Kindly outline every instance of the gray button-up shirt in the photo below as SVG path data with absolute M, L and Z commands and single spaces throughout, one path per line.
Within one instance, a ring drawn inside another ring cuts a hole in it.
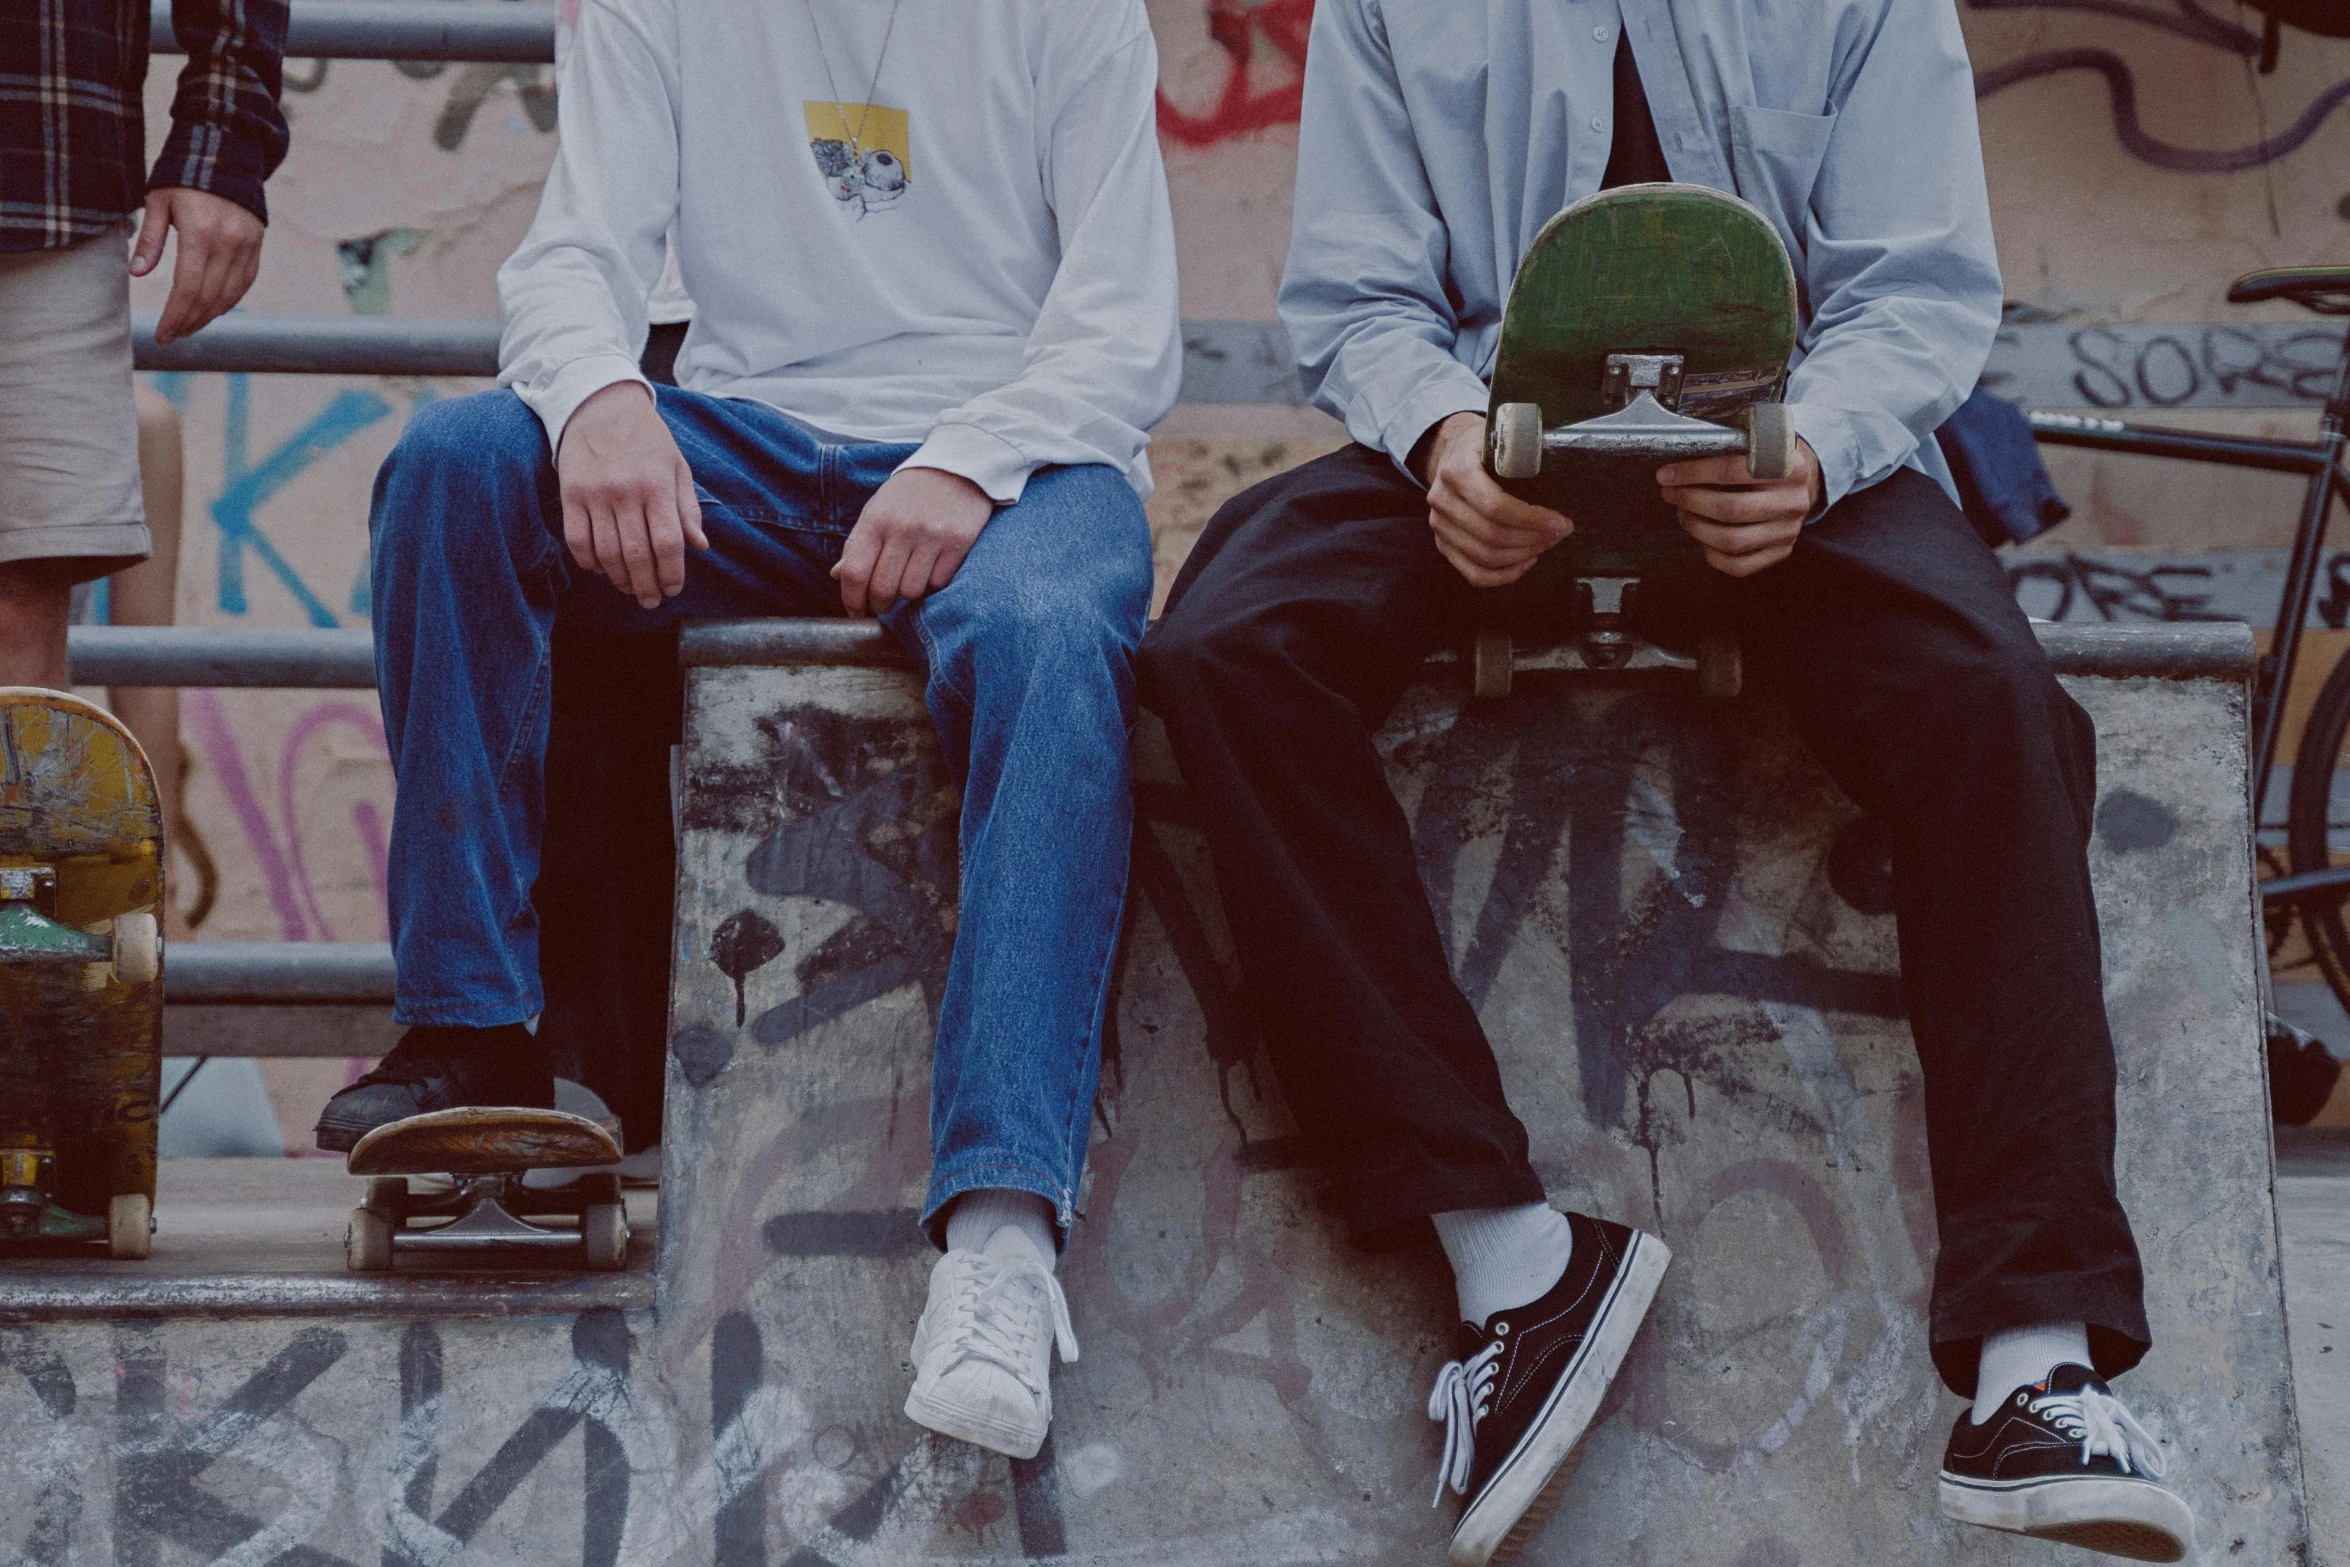
M 1310 399 L 1400 464 L 1435 421 L 1485 406 L 1504 302 L 1521 255 L 1547 218 L 1599 187 L 1612 141 L 1612 60 L 1620 26 L 1629 37 L 1673 178 L 1741 195 L 1771 219 L 1793 256 L 1803 317 L 1788 394 L 1798 431 L 1820 459 L 1828 504 L 1907 465 L 1951 485 L 1931 433 L 1975 386 L 2000 319 L 2001 303 L 1969 64 L 1952 0 L 1319 0 L 1308 50 L 1292 243 L 1279 301 Z

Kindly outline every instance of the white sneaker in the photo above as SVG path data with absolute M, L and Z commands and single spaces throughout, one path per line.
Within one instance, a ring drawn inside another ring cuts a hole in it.
M 1034 1458 L 1045 1438 L 1051 1420 L 1050 1355 L 1056 1344 L 1064 1363 L 1079 1357 L 1064 1292 L 1047 1263 L 1018 1229 L 1004 1225 L 990 1237 L 985 1250 L 949 1250 L 933 1268 L 926 1308 L 917 1326 L 912 1347 L 916 1376 L 904 1408 L 908 1417 L 924 1427 L 1018 1459 Z

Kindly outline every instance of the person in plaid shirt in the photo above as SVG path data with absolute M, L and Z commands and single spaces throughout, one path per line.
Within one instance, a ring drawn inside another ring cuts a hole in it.
M 287 0 L 172 0 L 174 32 L 187 57 L 172 104 L 172 127 L 151 173 L 146 168 L 143 99 L 150 18 L 148 0 L 0 0 L 0 685 L 66 685 L 66 628 L 71 585 L 114 572 L 148 555 L 150 545 L 139 492 L 128 283 L 160 264 L 169 232 L 179 235 L 171 288 L 156 333 L 163 343 L 194 332 L 234 305 L 255 280 L 266 217 L 262 183 L 284 156 L 289 135 L 278 105 Z

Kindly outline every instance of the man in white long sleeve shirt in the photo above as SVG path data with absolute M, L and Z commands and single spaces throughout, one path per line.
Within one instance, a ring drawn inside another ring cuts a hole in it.
M 1466 1495 L 1451 1560 L 1475 1567 L 1523 1542 L 1647 1309 L 1667 1258 L 1656 1237 L 1549 1207 L 1475 1011 L 1454 982 L 1372 734 L 1431 649 L 1462 637 L 1573 521 L 1504 493 L 1484 469 L 1485 410 L 1504 298 L 1531 238 L 1560 208 L 1605 186 L 1675 179 L 1741 195 L 1777 226 L 1795 262 L 1804 315 L 1787 393 L 1801 445 L 1791 478 L 1755 483 L 1738 457 L 1668 465 L 1656 479 L 1718 573 L 1752 681 L 1781 698 L 1830 773 L 1891 837 L 1906 998 L 1921 1058 L 1939 1235 L 1930 1339 L 1946 1385 L 1975 1404 L 1954 1427 L 1939 1482 L 1948 1517 L 2159 1561 L 2192 1548 L 2192 1514 L 2159 1480 L 2162 1455 L 2104 1384 L 2149 1348 L 2138 1255 L 2114 1183 L 2114 1068 L 2085 850 L 2094 800 L 2094 729 L 2057 684 L 1995 561 L 1957 509 L 1931 434 L 1981 373 L 2001 309 L 1968 64 L 1952 0 L 1320 0 L 1308 52 L 1294 234 L 1280 305 L 1313 397 L 1358 443 L 1236 497 L 1204 532 L 1139 660 L 1145 702 L 1161 713 L 1192 788 L 1285 1095 L 1358 1228 L 1432 1218 L 1459 1282 L 1460 1348 L 1429 1404 L 1447 1428 L 1443 1482 Z M 1623 1113 L 1621 1043 L 1596 1027 L 1579 1036 L 1586 1110 L 1603 1124 Z
M 543 817 L 549 645 L 555 623 L 642 630 L 713 615 L 875 614 L 927 668 L 927 703 L 964 789 L 959 925 L 938 1013 L 926 1230 L 945 1249 L 916 1338 L 909 1415 L 935 1430 L 1028 1458 L 1047 1434 L 1050 1352 L 1076 1353 L 1054 1267 L 1082 1169 L 1127 865 L 1131 672 L 1152 585 L 1143 433 L 1171 406 L 1181 368 L 1171 229 L 1155 131 L 1156 54 L 1140 0 L 587 0 L 561 72 L 560 146 L 532 232 L 502 271 L 504 389 L 421 409 L 379 476 L 371 527 L 381 695 L 399 791 L 388 865 L 402 1044 L 321 1116 L 319 1145 L 345 1150 L 371 1127 L 424 1109 L 551 1103 L 550 1065 L 524 1025 L 542 1002 L 531 903 Z M 670 232 L 694 313 L 672 387 L 651 388 L 637 366 Z

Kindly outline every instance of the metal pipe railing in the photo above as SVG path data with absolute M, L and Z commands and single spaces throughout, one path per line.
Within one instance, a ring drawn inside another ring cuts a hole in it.
M 277 315 L 235 312 L 166 347 L 155 343 L 156 315 L 145 312 L 133 318 L 134 366 L 140 371 L 176 371 L 497 377 L 500 323 L 493 319 L 442 319 L 370 316 L 355 317 Z
M 557 6 L 550 0 L 509 0 L 505 3 L 468 3 L 464 0 L 295 0 L 284 52 L 288 57 L 548 63 L 553 62 Z M 156 53 L 182 53 L 172 26 L 169 0 L 156 0 L 151 9 L 150 50 Z
M 141 370 L 495 377 L 499 326 L 495 321 L 271 316 L 238 313 L 166 348 L 154 343 L 154 316 L 134 322 L 134 363 Z M 373 642 L 366 631 L 82 626 L 68 634 L 74 680 L 89 685 L 372 689 L 375 684 Z M 544 64 L 553 61 L 557 6 L 549 0 L 468 3 L 464 0 L 295 0 L 284 52 L 293 57 Z M 380 944 L 174 942 L 165 967 L 165 1000 L 178 1005 L 389 1006 L 396 974 L 390 946 Z M 169 0 L 156 0 L 151 12 L 151 50 L 179 54 Z
M 383 943 L 221 942 L 178 941 L 170 945 L 163 970 L 166 1003 L 221 1005 L 304 1005 L 391 1006 L 395 974 L 392 947 Z
M 369 631 L 329 629 L 251 630 L 232 628 L 87 625 L 69 629 L 69 655 L 75 685 L 134 687 L 215 687 L 373 690 L 376 686 L 373 641 Z

